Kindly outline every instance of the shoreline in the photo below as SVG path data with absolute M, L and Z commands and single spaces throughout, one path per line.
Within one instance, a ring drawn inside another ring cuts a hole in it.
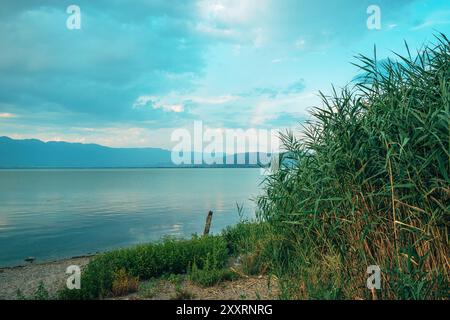
M 33 263 L 9 267 L 0 267 L 0 300 L 17 300 L 17 291 L 19 290 L 26 296 L 34 295 L 33 294 L 38 286 L 42 282 L 50 294 L 54 294 L 63 287 L 68 276 L 65 272 L 68 266 L 73 265 L 78 265 L 83 269 L 95 255 L 88 255 L 62 259 L 52 261 Z
M 64 261 L 81 259 L 86 258 L 91 258 L 97 255 L 103 253 L 101 252 L 98 252 L 94 253 L 90 253 L 72 256 L 67 257 L 55 258 L 50 258 L 47 260 L 39 260 L 35 259 L 33 263 L 28 262 L 22 263 L 24 264 L 6 265 L 0 265 L 0 272 L 1 274 L 4 270 L 11 269 L 18 269 L 34 265 L 42 265 L 56 263 Z

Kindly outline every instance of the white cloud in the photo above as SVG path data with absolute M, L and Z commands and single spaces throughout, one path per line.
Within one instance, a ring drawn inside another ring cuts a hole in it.
M 449 24 L 450 24 L 450 20 L 428 20 L 424 22 L 418 25 L 417 25 L 410 30 L 419 30 L 427 27 L 431 27 L 436 25 Z
M 151 107 L 154 109 L 161 109 L 167 112 L 171 112 L 180 113 L 185 111 L 185 104 L 192 103 L 198 105 L 206 106 L 217 105 L 222 105 L 240 99 L 240 97 L 238 96 L 227 94 L 228 95 L 210 96 L 203 96 L 181 95 L 173 92 L 163 97 L 158 97 L 151 95 L 146 95 L 138 97 L 134 103 L 132 108 L 136 109 L 144 107 Z
M 200 0 L 197 4 L 199 11 L 201 17 L 207 20 L 228 24 L 245 24 L 257 18 L 267 7 L 268 1 L 266 0 Z
M 157 100 L 157 97 L 153 96 L 139 96 L 136 100 L 133 105 L 133 108 L 138 108 L 147 106 L 147 105 L 153 101 Z
M 304 39 L 297 39 L 294 44 L 296 48 L 300 49 L 304 49 L 306 42 Z
M 152 147 L 161 148 L 169 150 L 174 146 L 170 139 L 171 134 L 176 128 L 166 128 L 154 129 L 143 127 L 119 126 L 114 127 L 91 128 L 85 127 L 77 127 L 67 128 L 64 133 L 50 127 L 31 128 L 32 133 L 24 134 L 8 134 L 11 138 L 18 139 L 38 139 L 44 141 L 63 141 L 77 143 L 93 143 L 111 147 Z
M 189 100 L 195 103 L 201 104 L 212 105 L 218 105 L 223 104 L 234 101 L 239 99 L 240 97 L 233 95 L 220 95 L 222 96 L 204 97 L 197 96 L 189 97 L 185 97 L 184 100 Z
M 201 23 L 197 24 L 196 29 L 198 32 L 220 39 L 234 40 L 243 44 L 251 44 L 258 48 L 267 43 L 267 36 L 259 25 L 262 17 L 266 15 L 270 0 L 199 0 L 197 5 Z
M 17 115 L 9 113 L 0 113 L 0 118 L 13 118 L 17 117 Z
M 180 104 L 175 104 L 173 105 L 161 105 L 161 108 L 166 111 L 172 112 L 179 113 L 184 111 L 184 106 Z M 155 108 L 158 108 L 156 105 Z
M 200 33 L 204 34 L 213 38 L 233 40 L 233 39 L 237 40 L 238 39 L 240 35 L 236 30 L 229 28 L 218 28 L 214 26 L 210 26 L 203 23 L 200 23 L 196 25 L 196 31 Z
M 167 112 L 171 112 L 180 113 L 184 111 L 184 106 L 181 104 L 171 104 L 161 100 L 160 98 L 153 96 L 147 95 L 149 96 L 142 96 L 138 97 L 138 98 L 133 105 L 133 108 L 139 108 L 149 106 L 153 108 L 154 109 L 161 109 Z
M 283 113 L 301 114 L 308 115 L 308 109 L 313 106 L 316 106 L 320 104 L 320 98 L 314 92 L 306 92 L 308 93 L 294 94 L 289 94 L 281 98 L 270 100 L 264 100 L 257 104 L 253 110 L 250 122 L 253 125 L 262 125 L 266 122 L 277 118 L 278 114 Z

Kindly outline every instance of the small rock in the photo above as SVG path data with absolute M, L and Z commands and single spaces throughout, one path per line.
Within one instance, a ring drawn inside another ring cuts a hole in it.
M 28 257 L 23 260 L 27 262 L 33 263 L 33 262 L 35 259 L 35 257 Z

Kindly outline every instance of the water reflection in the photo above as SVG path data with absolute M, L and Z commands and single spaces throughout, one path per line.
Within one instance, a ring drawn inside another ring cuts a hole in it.
M 218 232 L 227 225 L 236 223 L 238 219 L 236 203 L 244 203 L 247 215 L 253 215 L 254 204 L 248 200 L 258 194 L 258 186 L 261 180 L 259 169 L 111 169 L 93 170 L 0 170 L 0 265 L 11 265 L 21 263 L 25 256 L 35 256 L 39 261 L 90 253 L 147 241 L 155 240 L 165 235 L 170 235 L 180 237 L 202 232 L 206 214 L 210 210 L 215 211 L 211 232 Z

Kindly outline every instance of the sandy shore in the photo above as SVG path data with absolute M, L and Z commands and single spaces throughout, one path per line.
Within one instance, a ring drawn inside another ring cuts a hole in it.
M 132 294 L 122 297 L 117 297 L 112 299 L 149 299 L 153 300 L 180 299 L 222 299 L 226 300 L 231 299 L 276 299 L 278 292 L 275 278 L 271 280 L 274 288 L 270 289 L 268 286 L 269 281 L 267 276 L 245 276 L 235 281 L 230 281 L 206 288 L 199 286 L 188 281 L 183 281 L 181 295 L 179 290 L 175 284 L 166 280 L 156 280 L 151 296 L 146 291 Z M 65 274 L 66 268 L 71 265 L 77 265 L 82 268 L 85 267 L 93 256 L 84 256 L 50 262 L 28 264 L 23 266 L 0 268 L 0 300 L 13 300 L 18 299 L 17 290 L 20 290 L 27 297 L 32 298 L 41 281 L 52 297 L 59 289 L 64 288 L 68 275 Z
M 65 272 L 67 267 L 71 265 L 77 265 L 83 268 L 93 256 L 84 256 L 50 262 L 40 263 L 34 263 L 23 266 L 0 268 L 0 300 L 11 299 L 17 299 L 17 290 L 21 290 L 25 296 L 32 296 L 39 285 L 42 282 L 50 294 L 55 294 L 57 290 L 63 288 L 68 276 Z

